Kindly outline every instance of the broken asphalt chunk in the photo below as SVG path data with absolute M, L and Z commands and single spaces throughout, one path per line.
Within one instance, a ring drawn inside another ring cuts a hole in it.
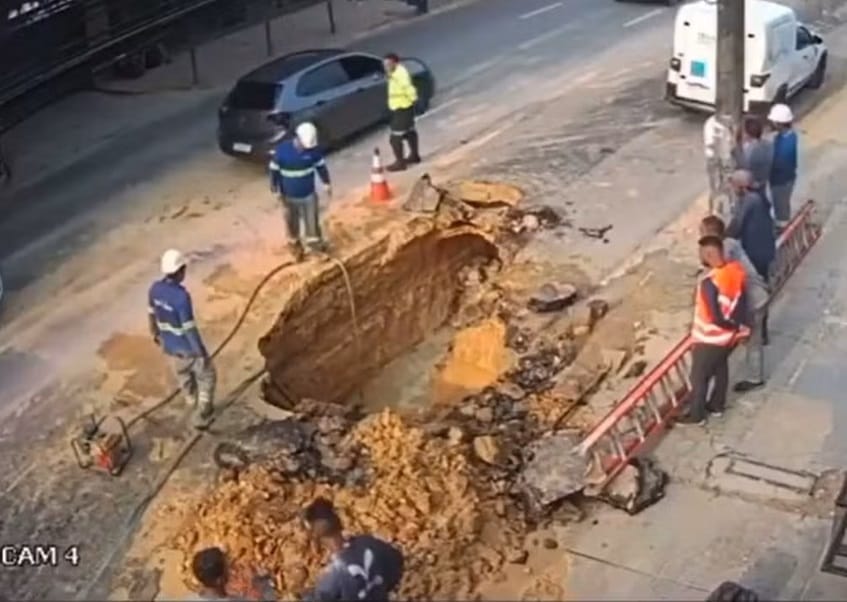
M 665 489 L 669 479 L 668 475 L 651 458 L 635 458 L 624 469 L 605 489 L 598 498 L 617 508 L 621 509 L 631 515 L 635 515 L 664 497 Z
M 573 285 L 560 283 L 546 283 L 531 297 L 528 303 L 528 307 L 535 312 L 542 313 L 561 311 L 570 305 L 576 300 L 578 293 L 577 289 Z
M 560 431 L 551 433 L 532 442 L 523 450 L 524 464 L 518 478 L 518 487 L 530 508 L 539 513 L 543 512 L 546 507 L 555 502 L 582 490 L 584 486 L 583 480 L 588 466 L 587 459 L 574 451 L 580 440 L 578 433 L 571 431 Z

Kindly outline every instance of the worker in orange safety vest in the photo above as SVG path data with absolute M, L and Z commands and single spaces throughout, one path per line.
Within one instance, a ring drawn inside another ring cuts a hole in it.
M 684 424 L 705 424 L 707 410 L 712 416 L 721 416 L 725 408 L 728 386 L 728 357 L 735 344 L 749 335 L 749 314 L 745 293 L 746 277 L 743 266 L 737 261 L 726 261 L 721 238 L 716 236 L 705 236 L 699 240 L 700 260 L 709 271 L 698 283 L 695 300 L 695 307 L 691 333 L 694 344 L 692 351 L 691 383 L 692 389 L 688 410 L 677 422 Z M 714 386 L 708 396 L 710 382 Z

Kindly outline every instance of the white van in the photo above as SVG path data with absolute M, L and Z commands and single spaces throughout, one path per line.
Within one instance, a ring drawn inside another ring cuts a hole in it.
M 817 88 L 822 85 L 826 71 L 827 51 L 820 36 L 798 22 L 795 12 L 789 7 L 763 0 L 747 0 L 746 18 L 745 75 L 745 111 L 752 113 L 765 113 L 773 103 L 786 101 L 805 87 Z M 672 57 L 669 65 L 665 97 L 674 104 L 706 111 L 714 110 L 716 98 L 717 38 L 717 6 L 715 0 L 702 0 L 679 7 L 676 17 Z

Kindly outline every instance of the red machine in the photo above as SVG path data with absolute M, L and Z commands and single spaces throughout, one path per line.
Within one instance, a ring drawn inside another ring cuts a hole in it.
M 98 420 L 91 414 L 89 423 L 84 426 L 80 435 L 71 441 L 71 446 L 79 466 L 84 469 L 90 469 L 114 476 L 120 475 L 132 455 L 133 450 L 126 425 L 120 418 L 106 416 Z

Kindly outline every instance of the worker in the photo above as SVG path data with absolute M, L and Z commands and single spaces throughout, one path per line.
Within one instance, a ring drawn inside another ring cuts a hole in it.
M 700 236 L 715 236 L 723 239 L 723 250 L 727 261 L 736 261 L 743 267 L 745 276 L 745 295 L 748 305 L 747 309 L 751 327 L 750 337 L 746 342 L 746 378 L 734 384 L 734 390 L 740 394 L 763 386 L 765 381 L 763 333 L 769 295 L 768 285 L 752 263 L 738 240 L 726 236 L 724 221 L 716 216 L 708 216 L 701 221 Z
M 407 69 L 401 64 L 398 56 L 392 52 L 384 56 L 384 67 L 388 80 L 388 107 L 390 111 L 390 145 L 396 160 L 385 169 L 393 172 L 405 170 L 409 164 L 420 163 L 418 134 L 415 127 L 415 107 L 418 100 L 418 94 L 413 81 Z M 404 139 L 410 148 L 408 157 L 404 156 Z
M 736 151 L 736 164 L 739 169 L 744 169 L 752 173 L 753 179 L 753 186 L 765 194 L 770 177 L 773 158 L 773 145 L 771 141 L 763 137 L 764 129 L 762 121 L 758 118 L 752 116 L 745 119 L 743 123 L 741 142 L 740 148 Z
M 727 236 L 740 240 L 742 247 L 761 276 L 768 282 L 770 267 L 776 255 L 776 240 L 770 202 L 762 189 L 755 184 L 753 174 L 746 170 L 736 170 L 730 177 L 730 185 L 734 193 L 736 206 L 733 212 L 733 216 L 727 228 Z
M 777 104 L 772 107 L 769 114 L 769 120 L 772 124 L 776 132 L 773 141 L 773 158 L 769 181 L 770 185 L 770 193 L 775 216 L 775 225 L 778 231 L 786 228 L 791 216 L 791 210 L 790 203 L 796 179 L 798 162 L 798 139 L 797 134 L 792 125 L 794 117 L 790 108 L 784 104 Z
M 724 161 L 722 157 L 721 148 L 722 139 L 725 133 L 725 127 L 718 121 L 717 117 L 714 113 L 705 121 L 703 131 L 704 149 L 709 187 L 709 195 L 710 207 L 712 207 L 715 199 L 721 194 L 721 179 Z
M 400 550 L 385 541 L 369 535 L 344 536 L 341 520 L 331 502 L 323 498 L 318 498 L 305 509 L 304 520 L 314 539 L 320 546 L 332 554 L 332 559 L 320 577 L 313 591 L 305 595 L 304 599 L 311 602 L 366 600 L 374 602 L 388 600 L 390 593 L 396 590 L 403 577 L 404 559 Z
M 210 547 L 197 552 L 192 559 L 192 573 L 201 586 L 201 590 L 198 595 L 189 600 L 198 601 L 228 600 L 234 602 L 239 599 L 227 594 L 228 569 L 226 556 L 220 548 Z
M 315 173 L 322 181 L 325 194 L 330 197 L 332 192 L 329 173 L 323 154 L 318 146 L 318 133 L 314 124 L 306 122 L 297 126 L 293 139 L 285 140 L 278 145 L 269 166 L 271 189 L 273 193 L 279 194 L 282 203 L 289 236 L 289 247 L 298 261 L 302 259 L 306 250 L 325 251 L 326 245 L 321 230 L 318 199 L 315 189 Z
M 202 429 L 207 427 L 212 418 L 216 373 L 210 356 L 203 342 L 196 324 L 190 295 L 182 284 L 186 274 L 186 260 L 178 250 L 170 249 L 161 256 L 161 270 L 163 278 L 154 282 L 149 291 L 149 328 L 154 340 L 171 360 L 176 376 L 189 404 L 196 407 L 192 422 L 195 428 Z
M 736 261 L 726 261 L 723 250 L 723 241 L 717 236 L 704 236 L 699 241 L 700 262 L 709 270 L 698 282 L 695 300 L 695 307 L 691 333 L 693 341 L 691 375 L 692 391 L 687 412 L 679 418 L 678 423 L 701 425 L 705 423 L 707 410 L 712 416 L 721 416 L 725 408 L 728 386 L 728 357 L 733 346 L 749 334 L 747 326 L 747 302 L 744 294 L 745 278 L 743 267 Z M 707 401 L 710 382 L 713 386 Z

